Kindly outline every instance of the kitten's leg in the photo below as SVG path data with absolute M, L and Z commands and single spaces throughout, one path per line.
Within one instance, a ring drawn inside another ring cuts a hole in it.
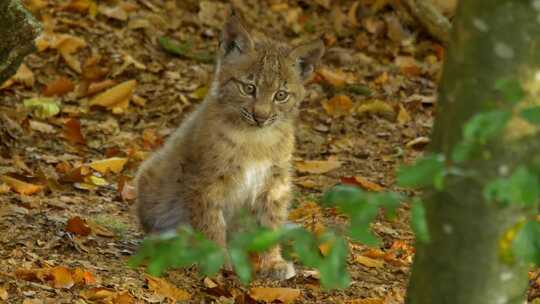
M 273 229 L 282 227 L 286 220 L 287 216 L 287 211 L 290 199 L 290 179 L 288 170 L 284 168 L 279 168 L 274 172 L 268 185 L 268 191 L 260 199 L 256 205 L 257 211 L 257 218 L 260 225 L 266 227 Z M 261 255 L 261 275 L 272 278 L 282 280 L 290 278 L 295 275 L 293 264 L 284 260 L 281 254 L 281 250 L 279 246 L 275 246 Z

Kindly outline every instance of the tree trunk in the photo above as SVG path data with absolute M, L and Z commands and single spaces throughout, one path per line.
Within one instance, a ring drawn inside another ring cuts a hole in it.
M 491 156 L 489 160 L 473 160 L 466 163 L 467 168 L 478 170 L 481 178 L 473 180 L 464 178 L 451 180 L 442 192 L 427 189 L 424 195 L 427 220 L 431 238 L 431 242 L 418 244 L 406 300 L 407 304 L 523 304 L 527 287 L 527 267 L 522 263 L 507 264 L 501 259 L 500 242 L 505 232 L 525 216 L 533 216 L 534 210 L 498 207 L 493 203 L 485 201 L 482 192 L 485 183 L 503 166 L 521 161 L 533 154 L 540 155 L 538 130 L 511 121 L 503 137 L 495 145 L 488 148 Z M 430 151 L 443 154 L 449 159 L 453 148 L 462 138 L 462 129 L 466 121 L 479 112 L 498 108 L 509 109 L 512 104 L 493 102 L 501 99 L 494 88 L 497 80 L 511 78 L 522 82 L 531 98 L 522 102 L 540 101 L 540 1 L 484 0 L 460 1 L 452 33 L 441 85 L 437 114 Z
M 18 0 L 0 0 L 0 85 L 8 79 L 16 72 L 25 56 L 26 56 L 35 50 L 35 46 L 34 41 L 41 31 L 41 26 L 37 20 L 26 10 Z

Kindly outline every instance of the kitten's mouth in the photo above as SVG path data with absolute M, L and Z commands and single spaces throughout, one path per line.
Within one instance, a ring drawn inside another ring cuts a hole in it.
M 277 115 L 276 114 L 270 115 L 271 116 L 265 118 L 257 117 L 255 115 L 245 108 L 241 108 L 241 116 L 248 124 L 262 128 L 265 127 L 272 125 L 277 119 Z

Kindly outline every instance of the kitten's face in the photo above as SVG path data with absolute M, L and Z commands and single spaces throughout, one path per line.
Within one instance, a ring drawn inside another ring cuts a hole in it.
M 221 43 L 220 54 L 216 77 L 219 102 L 223 105 L 223 112 L 226 117 L 237 123 L 259 128 L 271 127 L 285 121 L 289 121 L 296 116 L 299 104 L 304 97 L 305 93 L 303 83 L 313 70 L 313 67 L 322 55 L 324 47 L 320 41 L 297 47 L 292 49 L 280 43 L 269 40 L 253 40 L 241 25 L 236 17 L 232 16 L 225 26 Z

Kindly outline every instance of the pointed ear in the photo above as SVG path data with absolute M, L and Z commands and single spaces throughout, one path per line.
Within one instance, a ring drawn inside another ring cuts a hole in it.
M 291 52 L 289 56 L 295 63 L 299 72 L 300 76 L 302 80 L 306 80 L 310 77 L 313 72 L 315 67 L 318 63 L 323 55 L 325 50 L 324 44 L 319 38 L 317 40 L 304 44 L 298 46 L 294 48 Z
M 232 8 L 231 13 L 228 19 L 225 24 L 221 34 L 220 44 L 221 58 L 225 58 L 231 56 L 236 56 L 245 54 L 252 51 L 254 47 L 253 41 L 250 35 L 243 25 L 241 19 L 237 14 L 234 8 Z

